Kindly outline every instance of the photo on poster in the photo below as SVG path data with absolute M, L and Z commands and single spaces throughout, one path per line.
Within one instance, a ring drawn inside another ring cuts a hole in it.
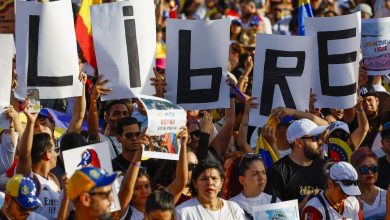
M 180 142 L 177 138 L 178 133 L 180 132 L 182 127 L 186 126 L 186 112 L 181 108 L 164 99 L 151 96 L 140 96 L 139 99 L 146 111 L 147 115 L 147 126 L 146 133 L 150 138 L 152 143 L 150 145 L 144 146 L 143 156 L 153 158 L 174 160 L 178 160 L 180 151 Z
M 298 220 L 300 219 L 299 214 L 298 204 L 298 200 L 291 200 L 289 201 L 281 202 L 263 205 L 260 205 L 253 207 L 254 217 L 255 220 L 266 220 L 264 219 L 271 220 L 277 219 L 284 220 Z
M 113 171 L 109 149 L 109 145 L 106 141 L 101 143 L 98 143 L 68 150 L 62 152 L 64 163 L 65 170 L 69 179 L 73 175 L 75 171 L 84 167 L 93 167 L 97 168 L 102 169 L 111 174 Z M 111 206 L 111 212 L 120 210 L 120 204 L 118 196 L 119 189 L 118 184 L 116 179 L 113 184 L 112 189 L 113 191 L 114 201 Z

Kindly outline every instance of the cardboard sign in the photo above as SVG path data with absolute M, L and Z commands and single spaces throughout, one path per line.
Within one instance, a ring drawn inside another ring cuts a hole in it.
M 9 129 L 9 121 L 3 113 L 6 106 L 10 105 L 11 86 L 12 80 L 12 61 L 15 51 L 14 39 L 12 34 L 0 34 L 0 79 L 1 77 L 0 84 L 0 128 L 4 128 Z
M 102 100 L 130 98 L 136 97 L 141 94 L 150 95 L 155 93 L 154 87 L 151 86 L 150 77 L 154 75 L 153 71 L 156 47 L 156 33 L 154 4 L 152 0 L 131 0 L 91 6 L 91 16 L 93 31 L 94 44 L 99 72 L 102 74 L 104 79 L 110 79 L 105 86 L 112 88 L 112 92 L 108 95 L 102 95 Z
M 363 56 L 363 63 L 368 75 L 386 75 L 390 73 L 390 17 L 385 18 L 367 19 L 362 19 L 362 41 L 361 45 Z
M 256 97 L 259 102 L 259 107 L 251 109 L 249 117 L 249 124 L 253 126 L 263 126 L 266 122 L 268 117 L 273 109 L 280 106 L 301 110 L 308 109 L 310 94 L 310 89 L 313 67 L 315 63 L 313 59 L 313 49 L 314 37 L 300 36 L 294 36 L 272 35 L 263 34 L 257 35 L 256 44 L 256 54 L 255 59 L 252 92 L 252 97 Z
M 226 82 L 227 76 L 227 65 L 229 50 L 229 41 L 230 19 L 223 19 L 210 21 L 200 20 L 195 21 L 189 20 L 172 19 L 168 20 L 167 31 L 167 67 L 166 71 L 167 83 L 167 89 L 166 98 L 173 103 L 182 107 L 187 110 L 194 109 L 204 109 L 225 108 L 229 108 L 229 87 Z
M 82 83 L 78 80 L 79 70 L 77 50 L 72 10 L 70 0 L 62 0 L 60 1 L 46 2 L 16 1 L 16 44 L 17 60 L 18 86 L 15 92 L 15 96 L 20 99 L 24 99 L 27 93 L 27 89 L 39 89 L 40 99 L 52 99 L 81 96 L 82 90 Z
M 361 32 L 360 17 L 360 12 L 343 16 L 329 17 L 315 17 L 305 19 L 306 35 L 316 36 L 314 51 L 315 56 L 318 63 L 313 71 L 314 75 L 312 83 L 312 88 L 317 100 L 315 104 L 318 107 L 343 109 L 352 108 L 356 103 L 356 96 L 359 62 L 358 57 L 358 53 L 360 49 Z

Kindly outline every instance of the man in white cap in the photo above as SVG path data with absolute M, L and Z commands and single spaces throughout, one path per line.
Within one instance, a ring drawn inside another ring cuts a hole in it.
M 330 165 L 326 187 L 326 189 L 309 201 L 303 210 L 301 215 L 301 219 L 310 219 L 319 220 L 324 219 L 328 220 L 341 219 L 346 219 L 363 220 L 363 216 L 359 205 L 359 201 L 354 197 L 361 194 L 358 185 L 358 176 L 356 171 L 352 165 L 347 162 L 339 162 Z
M 321 191 L 325 185 L 326 177 L 322 171 L 325 163 L 324 161 L 320 159 L 321 153 L 321 135 L 326 130 L 328 126 L 319 126 L 309 119 L 302 119 L 294 121 L 288 128 L 286 134 L 286 135 L 292 151 L 289 155 L 284 157 L 275 163 L 267 172 L 267 176 L 268 180 L 265 192 L 276 196 L 284 201 L 295 199 L 298 199 L 300 208 L 304 207 L 310 196 L 314 195 Z

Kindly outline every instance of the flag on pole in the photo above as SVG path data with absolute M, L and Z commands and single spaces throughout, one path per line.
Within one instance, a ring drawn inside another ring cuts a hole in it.
M 299 0 L 298 11 L 298 32 L 301 36 L 305 35 L 304 18 L 307 17 L 313 17 L 313 14 L 312 9 L 310 4 L 310 0 Z
M 82 0 L 81 6 L 78 14 L 76 18 L 76 22 L 75 26 L 76 34 L 77 41 L 84 57 L 89 65 L 90 65 L 94 68 L 97 69 L 97 65 L 96 60 L 93 43 L 92 32 L 92 27 L 90 15 L 90 6 L 94 5 L 95 4 L 102 4 L 102 0 Z

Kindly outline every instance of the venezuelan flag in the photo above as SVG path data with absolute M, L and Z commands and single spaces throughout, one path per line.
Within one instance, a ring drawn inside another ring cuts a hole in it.
M 76 20 L 75 28 L 77 41 L 80 47 L 84 57 L 86 60 L 88 64 L 89 64 L 96 69 L 97 69 L 97 65 L 96 60 L 93 43 L 92 32 L 92 27 L 90 15 L 90 6 L 96 4 L 102 4 L 102 0 L 82 0 L 81 6 L 78 14 Z
M 256 149 L 256 153 L 261 154 L 262 157 L 266 168 L 267 169 L 272 166 L 273 163 L 280 159 L 278 155 L 274 150 L 272 147 L 260 133 Z M 275 129 L 278 122 L 273 116 L 271 116 L 268 118 L 267 125 L 274 128 Z
M 301 36 L 305 35 L 304 18 L 307 17 L 313 17 L 313 14 L 310 3 L 310 0 L 299 0 L 298 11 L 298 32 Z

